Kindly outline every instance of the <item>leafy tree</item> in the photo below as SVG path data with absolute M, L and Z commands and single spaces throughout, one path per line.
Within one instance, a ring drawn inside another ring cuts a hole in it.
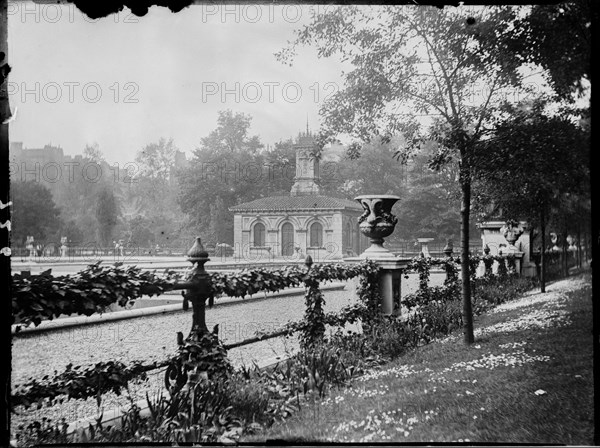
M 458 173 L 454 166 L 447 165 L 438 171 L 432 170 L 429 166 L 428 162 L 436 150 L 436 145 L 430 144 L 424 147 L 423 152 L 414 156 L 408 167 L 407 191 L 402 197 L 399 207 L 397 230 L 397 235 L 406 240 L 415 239 L 419 237 L 433 237 L 439 240 L 457 239 L 460 226 L 460 190 L 457 183 Z
M 404 196 L 407 186 L 406 167 L 394 162 L 393 157 L 395 150 L 391 144 L 375 141 L 363 146 L 360 159 L 356 159 L 346 156 L 330 166 L 331 162 L 325 162 L 321 164 L 321 185 L 324 191 L 330 194 L 340 194 L 348 198 L 353 198 L 361 194 L 374 193 L 399 195 Z
M 157 244 L 164 248 L 176 246 L 180 244 L 181 231 L 185 225 L 185 215 L 180 209 L 177 202 L 179 174 L 175 162 L 176 155 L 178 150 L 172 139 L 161 138 L 157 141 L 146 145 L 136 154 L 137 170 L 131 182 L 119 192 L 119 196 L 124 214 L 124 223 L 123 230 L 131 244 L 145 246 Z
M 295 174 L 296 152 L 294 148 L 294 143 L 292 139 L 286 139 L 288 140 L 276 142 L 273 147 L 270 147 L 257 155 L 257 162 L 263 166 L 263 169 L 261 178 L 262 194 L 269 196 L 276 195 L 289 194 L 289 193 L 294 182 Z
M 509 116 L 498 124 L 494 136 L 484 143 L 495 148 L 488 156 L 478 161 L 476 208 L 480 214 L 496 215 L 500 212 L 505 219 L 528 219 L 533 226 L 540 226 L 541 244 L 541 290 L 545 292 L 545 256 L 547 228 L 549 224 L 559 227 L 565 240 L 569 230 L 580 231 L 580 227 L 573 223 L 590 222 L 589 195 L 589 139 L 587 131 L 576 123 L 573 118 L 565 115 L 550 115 L 544 109 L 545 103 L 540 101 L 521 107 L 512 107 Z M 489 209 L 488 204 L 495 205 Z
M 210 206 L 210 219 L 208 236 L 207 241 L 216 243 L 233 241 L 233 214 L 229 212 L 221 198 L 217 197 L 214 202 Z
M 88 160 L 96 163 L 100 163 L 106 160 L 105 159 L 104 155 L 100 149 L 99 145 L 96 141 L 92 144 L 87 144 L 84 149 L 83 157 Z
M 160 138 L 157 143 L 150 143 L 137 153 L 136 159 L 141 177 L 152 179 L 161 183 L 167 183 L 174 164 L 175 153 L 177 149 L 174 144 L 173 139 Z
M 523 61 L 537 64 L 547 71 L 550 84 L 558 95 L 563 99 L 570 100 L 574 98 L 573 94 L 582 94 L 585 90 L 585 80 L 589 81 L 591 73 L 591 40 L 592 2 L 588 0 L 577 0 L 566 3 L 539 5 L 532 6 L 524 17 L 520 18 L 514 22 L 514 33 L 503 36 L 505 43 L 512 52 Z
M 69 180 L 61 186 L 56 198 L 57 205 L 61 208 L 63 221 L 72 221 L 79 228 L 83 235 L 80 241 L 96 241 L 98 224 L 95 218 L 95 214 L 90 215 L 89 210 L 95 210 L 100 192 L 104 189 L 117 189 L 119 185 L 114 182 L 113 175 L 109 166 L 104 160 L 103 156 L 97 144 L 86 146 L 82 160 L 73 165 Z
M 105 247 L 111 244 L 114 229 L 119 220 L 119 209 L 116 197 L 111 189 L 105 188 L 100 192 L 96 206 L 96 218 L 98 225 L 98 234 L 100 244 Z
M 241 113 L 234 113 L 230 110 L 218 111 L 217 128 L 211 132 L 208 136 L 202 139 L 202 148 L 210 148 L 215 151 L 234 152 L 243 152 L 256 153 L 262 146 L 258 136 L 249 136 L 248 133 L 251 122 L 251 116 Z
M 70 220 L 64 224 L 61 229 L 60 234 L 61 237 L 66 237 L 69 242 L 80 244 L 84 242 L 84 234 L 83 232 L 75 220 Z
M 461 267 L 464 332 L 466 344 L 474 341 L 468 260 L 472 173 L 471 162 L 481 140 L 489 130 L 487 126 L 495 111 L 505 99 L 506 90 L 518 84 L 520 78 L 517 69 L 520 62 L 509 54 L 502 37 L 512 32 L 511 25 L 516 16 L 512 8 L 479 8 L 474 10 L 425 7 L 398 6 L 372 7 L 345 6 L 334 8 L 313 17 L 312 21 L 298 32 L 296 39 L 278 55 L 281 60 L 292 63 L 296 46 L 315 45 L 319 55 L 325 57 L 339 55 L 354 66 L 344 75 L 344 86 L 320 107 L 323 124 L 321 143 L 340 134 L 352 135 L 358 141 L 350 148 L 353 155 L 360 154 L 360 143 L 382 136 L 386 140 L 402 132 L 408 143 L 398 149 L 397 156 L 404 161 L 427 140 L 439 142 L 439 150 L 430 161 L 431 167 L 438 169 L 448 163 L 457 163 L 461 193 Z M 474 86 L 483 86 L 481 96 L 474 95 Z M 422 114 L 428 119 L 417 120 Z
M 190 216 L 191 222 L 202 234 L 211 234 L 211 210 L 220 210 L 221 215 L 228 215 L 227 221 L 221 224 L 227 229 L 232 220 L 231 213 L 223 211 L 234 205 L 260 197 L 266 193 L 263 187 L 268 183 L 265 173 L 263 158 L 258 152 L 262 145 L 257 136 L 249 137 L 250 117 L 242 114 L 234 114 L 230 111 L 219 112 L 218 127 L 206 137 L 202 138 L 200 147 L 196 149 L 189 168 L 182 171 L 178 201 L 182 210 Z M 228 230 L 219 236 L 225 239 L 221 242 L 233 244 L 233 232 Z
M 56 237 L 56 233 L 62 224 L 60 217 L 60 211 L 57 207 L 52 197 L 50 190 L 36 181 L 31 180 L 26 182 L 16 181 L 11 182 L 11 199 L 13 203 L 12 214 L 12 224 L 11 233 L 13 243 L 17 245 L 24 245 L 27 236 L 32 235 L 37 242 L 43 241 L 47 238 Z
M 156 143 L 152 143 L 147 145 L 137 153 L 135 161 L 138 165 L 138 171 L 135 177 L 135 192 L 142 198 L 143 202 L 144 208 L 152 207 L 158 209 L 168 206 L 169 179 L 174 166 L 174 158 L 176 150 L 172 139 L 167 140 L 162 138 Z
M 129 243 L 135 247 L 150 247 L 154 245 L 155 237 L 152 228 L 152 222 L 148 219 L 139 215 L 134 217 L 128 222 L 129 228 Z

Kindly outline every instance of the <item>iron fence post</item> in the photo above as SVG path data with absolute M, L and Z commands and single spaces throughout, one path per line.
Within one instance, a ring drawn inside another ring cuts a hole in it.
M 206 300 L 211 298 L 211 291 L 210 276 L 206 271 L 204 265 L 209 261 L 208 254 L 201 242 L 201 238 L 197 237 L 194 244 L 187 254 L 187 259 L 193 264 L 193 268 L 188 279 L 189 283 L 192 283 L 192 287 L 185 291 L 185 298 L 191 302 L 193 309 L 192 328 L 187 339 L 190 341 L 199 341 L 202 335 L 208 333 L 205 317 Z

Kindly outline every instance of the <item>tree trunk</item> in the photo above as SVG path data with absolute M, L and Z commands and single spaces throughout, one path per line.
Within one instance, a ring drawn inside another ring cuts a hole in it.
M 567 231 L 563 229 L 562 236 L 562 248 L 561 252 L 562 258 L 562 265 L 563 275 L 565 278 L 568 277 L 569 265 L 568 252 Z
M 461 270 L 462 292 L 463 314 L 463 320 L 464 342 L 469 345 L 474 342 L 473 319 L 472 312 L 471 291 L 469 265 L 469 221 L 470 211 L 471 183 L 470 174 L 466 168 L 461 168 L 461 187 L 462 191 L 461 214 Z
M 540 213 L 540 223 L 541 241 L 540 264 L 540 282 L 541 292 L 544 293 L 545 291 L 545 270 L 546 266 L 545 255 L 545 248 L 546 244 L 545 237 L 546 227 L 544 210 L 542 209 Z
M 581 226 L 578 222 L 577 231 L 577 254 L 576 252 L 577 260 L 577 267 L 580 268 L 582 267 L 581 240 Z

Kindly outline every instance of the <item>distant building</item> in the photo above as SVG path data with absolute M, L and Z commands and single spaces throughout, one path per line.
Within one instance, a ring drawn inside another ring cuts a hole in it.
M 62 147 L 48 144 L 41 148 L 23 148 L 23 142 L 11 142 L 9 149 L 10 172 L 12 181 L 35 181 L 48 188 L 52 193 L 55 201 L 60 194 L 63 185 L 74 181 L 77 175 L 82 176 L 81 171 L 84 164 L 82 155 L 70 156 L 65 156 Z M 101 171 L 95 167 L 87 172 L 92 180 L 102 175 Z
M 365 238 L 360 236 L 357 219 L 363 212 L 362 206 L 356 201 L 321 195 L 317 182 L 319 175 L 319 160 L 311 159 L 310 152 L 315 142 L 315 137 L 308 131 L 300 134 L 294 146 L 296 151 L 296 177 L 289 195 L 283 196 L 270 196 L 234 206 L 229 209 L 234 215 L 234 248 L 237 255 L 250 260 L 263 260 L 276 257 L 299 258 L 310 254 L 315 261 L 341 258 L 346 255 L 358 254 L 367 246 Z
M 174 154 L 173 165 L 170 170 L 169 175 L 169 181 L 171 185 L 178 185 L 179 179 L 179 170 L 189 167 L 189 162 L 184 151 L 176 150 Z

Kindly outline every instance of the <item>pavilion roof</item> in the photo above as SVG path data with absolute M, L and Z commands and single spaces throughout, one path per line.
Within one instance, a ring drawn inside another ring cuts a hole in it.
M 352 200 L 319 195 L 307 195 L 303 196 L 271 196 L 258 199 L 231 207 L 228 209 L 233 212 L 250 211 L 283 211 L 312 210 L 342 210 L 346 209 L 358 211 L 363 211 L 362 206 L 357 202 Z

